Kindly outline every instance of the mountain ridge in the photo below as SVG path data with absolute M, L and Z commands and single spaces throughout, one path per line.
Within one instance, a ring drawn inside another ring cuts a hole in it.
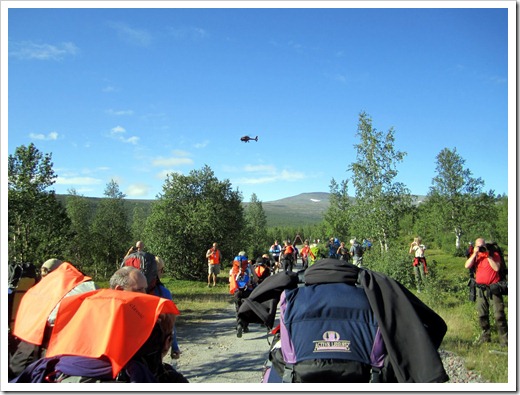
M 308 192 L 271 201 L 261 201 L 263 209 L 266 215 L 268 227 L 281 226 L 300 226 L 316 224 L 322 221 L 325 213 L 329 206 L 330 193 L 326 192 Z M 129 218 L 132 218 L 133 213 L 136 208 L 141 208 L 145 215 L 149 215 L 151 211 L 151 204 L 156 200 L 148 199 L 131 199 L 125 198 L 124 202 Z M 86 197 L 89 201 L 94 209 L 102 198 L 92 197 Z M 412 195 L 414 199 L 414 204 L 419 204 L 426 196 L 420 196 Z M 56 196 L 64 205 L 68 195 L 57 195 Z M 243 202 L 244 209 L 251 202 Z

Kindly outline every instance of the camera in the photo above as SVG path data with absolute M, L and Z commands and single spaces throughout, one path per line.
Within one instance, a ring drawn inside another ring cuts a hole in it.
M 487 248 L 484 246 L 479 246 L 478 248 L 479 252 L 483 253 L 487 251 Z

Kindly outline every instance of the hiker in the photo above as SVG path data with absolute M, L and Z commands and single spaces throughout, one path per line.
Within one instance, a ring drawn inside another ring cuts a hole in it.
M 277 272 L 281 267 L 280 256 L 281 251 L 281 247 L 278 243 L 278 240 L 274 240 L 274 244 L 270 247 L 269 252 L 273 258 L 274 262 L 273 272 Z
M 423 285 L 426 278 L 428 272 L 427 268 L 427 264 L 424 252 L 426 248 L 422 242 L 421 237 L 416 237 L 410 245 L 409 254 L 414 253 L 413 267 L 417 290 L 420 294 L 421 290 L 421 285 Z
M 206 257 L 208 260 L 208 277 L 207 281 L 208 281 L 207 287 L 209 288 L 211 285 L 211 279 L 213 282 L 213 287 L 215 287 L 217 282 L 217 277 L 220 272 L 222 257 L 221 253 L 216 242 L 214 242 L 212 246 L 206 253 Z
M 270 277 L 257 287 L 244 302 L 239 311 L 239 319 L 247 323 L 263 323 L 274 335 L 268 361 L 265 366 L 264 382 L 310 382 L 321 383 L 344 382 L 388 382 L 411 383 L 445 382 L 449 380 L 438 351 L 447 330 L 444 320 L 401 284 L 390 277 L 332 258 L 320 259 L 305 271 L 304 278 L 298 273 L 280 273 Z M 279 310 L 279 325 L 273 329 L 277 312 Z
M 158 277 L 156 285 L 150 293 L 151 294 L 174 301 L 171 293 L 160 280 L 165 271 L 165 265 L 162 257 L 156 256 L 157 267 L 158 271 Z M 173 335 L 171 350 L 170 355 L 172 359 L 179 359 L 181 352 L 178 344 L 176 332 L 175 327 L 173 327 L 172 337 Z
M 260 284 L 263 280 L 271 275 L 270 259 L 268 254 L 263 254 L 262 256 L 257 259 L 253 266 L 253 268 L 258 280 L 258 284 Z
M 349 249 L 345 246 L 345 242 L 341 241 L 343 242 L 340 242 L 340 246 L 337 251 L 336 253 L 340 260 L 347 261 L 351 260 L 350 259 L 350 254 Z
M 100 289 L 96 291 L 68 298 L 59 308 L 56 326 L 50 339 L 46 357 L 39 360 L 25 369 L 13 382 L 117 382 L 150 383 L 155 382 L 184 383 L 188 382 L 185 377 L 161 361 L 171 346 L 173 325 L 180 312 L 171 300 L 136 292 L 125 292 L 109 289 Z M 125 338 L 132 341 L 120 341 Z
M 134 267 L 130 266 L 126 266 L 117 270 L 111 277 L 109 281 L 109 285 L 111 289 L 128 291 L 131 292 L 135 292 L 146 293 L 147 285 L 147 280 L 144 274 L 138 269 Z
M 254 287 L 258 282 L 255 272 L 252 268 L 251 261 L 249 261 L 245 251 L 240 251 L 238 255 L 234 258 L 232 267 L 229 274 L 230 294 L 234 296 L 235 304 L 235 309 L 237 314 L 236 329 L 238 338 L 242 337 L 242 333 L 246 333 L 249 331 L 247 323 L 242 323 L 238 318 L 238 311 L 244 300 L 246 298 L 250 295 Z
M 143 251 L 144 253 L 144 243 L 141 241 L 137 241 L 135 246 L 130 247 L 125 256 L 125 257 L 133 253 L 135 253 L 139 251 Z
M 329 258 L 338 258 L 337 253 L 337 251 L 340 246 L 339 240 L 337 238 L 331 237 L 330 238 L 326 245 L 329 251 Z
M 120 267 L 131 266 L 138 269 L 145 275 L 147 282 L 147 286 L 146 293 L 150 293 L 153 288 L 154 288 L 157 281 L 157 263 L 154 255 L 149 252 L 145 251 L 143 241 L 138 241 L 132 253 L 131 251 L 124 257 Z
M 489 307 L 491 303 L 493 304 L 496 326 L 498 331 L 500 344 L 507 347 L 508 341 L 508 331 L 503 298 L 502 294 L 491 292 L 490 285 L 499 283 L 501 279 L 499 274 L 502 264 L 502 259 L 497 251 L 490 251 L 483 238 L 479 238 L 475 241 L 473 254 L 469 257 L 465 263 L 465 268 L 470 269 L 475 269 L 475 278 L 477 290 L 476 295 L 476 308 L 479 320 L 479 324 L 482 331 L 475 344 L 480 344 L 491 341 L 491 332 L 489 316 Z
M 290 241 L 284 241 L 284 245 L 281 252 L 283 266 L 283 270 L 286 272 L 290 271 L 291 272 L 293 271 L 293 267 L 296 260 L 295 255 L 296 254 L 295 250 Z
M 41 276 L 42 278 L 54 270 L 62 264 L 62 261 L 55 258 L 53 258 L 46 261 L 45 261 L 40 270 L 41 270 Z
M 308 268 L 309 264 L 309 256 L 314 261 L 316 258 L 309 245 L 309 241 L 305 239 L 304 244 L 304 246 L 301 251 L 300 255 L 302 259 L 302 269 L 305 270 Z
M 58 309 L 62 301 L 71 296 L 91 291 L 97 288 L 92 279 L 67 262 L 56 263 L 56 259 L 52 264 L 49 259 L 45 263 L 48 270 L 45 276 L 25 293 L 20 303 L 12 331 L 13 336 L 20 341 L 9 362 L 9 378 L 15 377 L 23 371 L 31 363 L 45 355 L 50 337 L 54 326 Z
M 363 255 L 363 251 L 362 247 L 356 239 L 357 238 L 354 238 L 350 240 L 350 244 L 351 246 L 349 251 L 350 255 L 352 258 L 352 263 L 356 266 L 361 267 L 362 265 Z

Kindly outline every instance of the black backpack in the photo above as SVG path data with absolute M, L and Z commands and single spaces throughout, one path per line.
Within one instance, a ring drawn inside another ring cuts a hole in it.
M 14 322 L 20 301 L 29 288 L 35 285 L 40 279 L 39 273 L 34 264 L 30 263 L 23 263 L 19 264 L 9 264 L 9 274 L 8 278 L 9 284 L 8 306 L 9 324 L 9 328 Z
M 364 252 L 364 251 L 361 245 L 360 244 L 356 244 L 355 247 L 356 254 L 358 257 L 362 257 Z
M 490 256 L 497 252 L 500 258 L 500 267 L 498 273 L 500 279 L 498 283 L 492 284 L 490 286 L 490 292 L 494 294 L 507 295 L 508 293 L 508 271 L 503 252 L 502 250 L 496 242 L 490 242 L 485 244 Z

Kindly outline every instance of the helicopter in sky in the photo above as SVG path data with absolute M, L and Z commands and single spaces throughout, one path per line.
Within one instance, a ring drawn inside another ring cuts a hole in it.
M 240 140 L 244 142 L 250 142 L 248 141 L 252 140 L 257 142 L 258 140 L 258 136 L 257 136 L 254 138 L 251 137 L 246 135 L 246 136 L 241 137 Z

